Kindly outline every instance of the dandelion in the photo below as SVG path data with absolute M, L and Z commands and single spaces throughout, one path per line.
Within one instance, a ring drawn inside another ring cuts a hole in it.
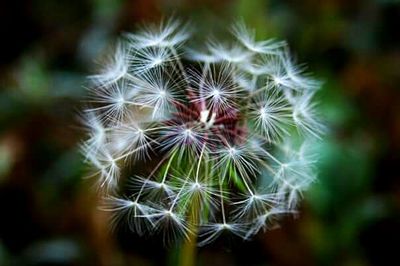
M 168 242 L 181 238 L 191 240 L 195 239 L 200 247 L 223 235 L 229 234 L 248 240 L 260 231 L 275 227 L 280 217 L 296 213 L 296 208 L 304 192 L 316 178 L 314 166 L 316 159 L 310 147 L 323 135 L 324 127 L 317 112 L 314 96 L 321 83 L 304 73 L 304 66 L 297 66 L 290 56 L 285 42 L 272 40 L 258 41 L 254 32 L 241 23 L 235 24 L 231 30 L 235 42 L 208 41 L 201 49 L 195 49 L 186 43 L 190 36 L 190 27 L 175 20 L 168 20 L 158 25 L 151 25 L 134 34 L 125 34 L 125 40 L 118 44 L 109 62 L 100 73 L 90 77 L 88 106 L 81 118 L 88 134 L 82 145 L 82 153 L 94 170 L 93 175 L 98 178 L 98 185 L 104 195 L 102 210 L 111 212 L 114 225 L 125 223 L 129 229 L 141 235 L 160 232 Z

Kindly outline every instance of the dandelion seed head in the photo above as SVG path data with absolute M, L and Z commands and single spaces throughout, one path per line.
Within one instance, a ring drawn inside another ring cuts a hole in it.
M 113 224 L 126 223 L 131 231 L 141 234 L 161 233 L 168 242 L 180 238 L 190 239 L 190 235 L 198 232 L 198 245 L 203 246 L 221 236 L 230 235 L 248 239 L 262 230 L 274 228 L 280 216 L 294 213 L 304 193 L 316 178 L 314 143 L 323 137 L 325 127 L 320 118 L 314 96 L 321 84 L 306 73 L 304 65 L 298 65 L 290 55 L 285 42 L 272 40 L 257 40 L 255 32 L 241 22 L 234 25 L 231 30 L 234 40 L 228 43 L 216 40 L 206 41 L 204 47 L 195 49 L 186 43 L 193 32 L 189 25 L 172 19 L 158 24 L 146 25 L 136 33 L 125 35 L 125 39 L 118 44 L 100 73 L 90 77 L 88 105 L 81 119 L 87 135 L 80 148 L 87 163 L 91 165 L 97 186 L 104 195 L 102 210 L 111 212 Z

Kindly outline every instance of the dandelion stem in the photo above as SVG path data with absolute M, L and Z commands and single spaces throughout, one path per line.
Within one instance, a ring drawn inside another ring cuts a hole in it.
M 225 223 L 226 225 L 226 220 L 224 206 L 223 196 L 222 181 L 219 182 L 220 197 L 221 207 L 221 212 L 224 225 Z
M 143 145 L 138 147 L 138 148 L 132 150 L 127 153 L 124 154 L 112 160 L 117 161 L 118 161 L 127 157 L 142 149 L 143 149 L 151 144 L 151 143 L 156 142 L 157 142 L 156 140 L 152 140 L 147 143 Z
M 166 180 L 166 178 L 168 174 L 169 169 L 173 160 L 173 159 L 177 152 L 177 150 L 174 150 L 174 151 L 171 156 L 166 167 L 163 177 L 161 184 L 164 184 Z
M 199 174 L 200 168 L 201 163 L 205 148 L 206 143 L 204 143 L 199 157 L 199 161 L 197 167 L 195 179 L 195 182 L 198 183 Z
M 203 90 L 205 80 L 206 78 L 207 73 L 209 69 L 209 62 L 206 62 L 204 65 L 203 69 L 202 78 L 201 78 L 199 86 L 200 98 L 204 100 L 201 101 L 201 104 L 202 110 L 206 110 L 206 102 L 204 98 L 204 88 Z
M 192 205 L 190 209 L 190 211 L 192 215 L 189 215 L 189 223 L 190 227 L 189 229 L 192 233 L 186 238 L 183 241 L 182 246 L 180 249 L 179 264 L 177 265 L 184 266 L 194 266 L 195 264 L 196 252 L 196 247 L 198 231 L 198 216 L 196 215 L 197 207 L 193 205 Z
M 181 60 L 175 48 L 174 47 L 170 47 L 170 50 L 173 55 L 176 59 L 177 64 L 187 84 L 189 85 L 189 77 L 188 79 L 187 74 L 185 70 Z
M 141 187 L 137 196 L 135 200 L 135 203 L 137 203 L 140 197 L 142 192 L 143 192 L 144 188 L 145 187 L 147 183 L 154 174 L 159 168 L 162 164 L 167 158 L 167 156 L 165 156 L 156 166 L 153 170 L 149 175 Z

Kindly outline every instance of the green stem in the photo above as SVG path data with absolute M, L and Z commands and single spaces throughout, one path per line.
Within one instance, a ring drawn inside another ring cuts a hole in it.
M 190 225 L 189 229 L 191 232 L 188 238 L 183 240 L 183 242 L 179 251 L 178 261 L 178 265 L 181 266 L 192 266 L 196 265 L 195 260 L 196 262 L 197 249 L 196 245 L 197 241 L 198 230 L 197 223 L 197 215 L 194 213 L 192 214 L 194 215 L 189 215 L 189 219 L 190 219 L 189 223 Z M 192 207 L 191 210 L 193 213 L 196 209 Z

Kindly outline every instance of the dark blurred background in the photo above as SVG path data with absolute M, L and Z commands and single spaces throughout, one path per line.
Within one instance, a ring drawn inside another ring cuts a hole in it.
M 95 71 L 96 61 L 104 51 L 122 32 L 133 30 L 145 21 L 155 21 L 170 14 L 191 20 L 199 32 L 205 29 L 224 28 L 240 17 L 251 27 L 255 28 L 259 38 L 274 37 L 287 40 L 299 62 L 307 62 L 311 72 L 325 82 L 323 88 L 317 96 L 320 103 L 319 109 L 330 128 L 326 137 L 317 147 L 320 156 L 319 169 L 319 181 L 305 195 L 299 218 L 288 217 L 283 220 L 280 228 L 259 235 L 251 242 L 220 241 L 199 250 L 197 261 L 199 265 L 398 265 L 400 230 L 400 181 L 399 177 L 400 131 L 400 34 L 399 30 L 400 2 L 395 0 L 305 0 L 301 1 L 277 0 L 135 0 L 130 1 L 86 0 L 8 0 L 0 2 L 0 217 L 0 265 L 165 265 L 172 261 L 176 250 L 172 248 L 164 248 L 160 239 L 139 238 L 122 229 L 110 234 L 106 214 L 97 210 L 98 197 L 90 179 L 84 179 L 86 168 L 76 146 L 84 134 L 79 128 L 76 117 L 85 96 L 85 76 Z

